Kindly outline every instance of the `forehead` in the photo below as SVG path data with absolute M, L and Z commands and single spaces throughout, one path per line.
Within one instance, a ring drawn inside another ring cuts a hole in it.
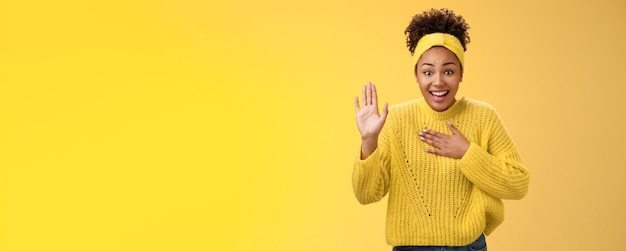
M 440 46 L 436 46 L 429 49 L 423 53 L 418 61 L 418 65 L 423 65 L 421 64 L 427 63 L 435 65 L 441 65 L 450 62 L 452 62 L 459 66 L 459 61 L 455 54 L 446 48 Z

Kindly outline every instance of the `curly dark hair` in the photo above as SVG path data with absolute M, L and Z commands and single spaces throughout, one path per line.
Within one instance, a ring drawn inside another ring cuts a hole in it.
M 468 33 L 469 25 L 467 24 L 462 16 L 454 14 L 455 13 L 451 10 L 443 8 L 441 9 L 431 9 L 420 14 L 414 15 L 409 25 L 404 32 L 406 36 L 406 44 L 412 56 L 413 55 L 418 41 L 425 35 L 433 33 L 445 33 L 450 34 L 458 38 L 465 50 L 467 50 L 466 45 L 471 41 Z

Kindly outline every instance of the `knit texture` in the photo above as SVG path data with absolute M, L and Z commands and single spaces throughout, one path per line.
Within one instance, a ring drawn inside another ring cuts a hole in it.
M 514 144 L 508 135 L 495 110 L 487 103 L 463 97 L 444 112 L 433 111 L 423 98 L 407 102 L 390 107 L 386 122 L 379 136 L 377 149 L 364 160 L 360 160 L 360 150 L 354 165 L 353 174 L 353 187 L 356 198 L 363 204 L 377 202 L 389 192 L 386 226 L 387 243 L 392 246 L 413 245 L 457 246 L 466 245 L 474 241 L 483 232 L 488 235 L 505 220 L 502 199 L 522 199 L 528 191 L 529 175 Z M 432 147 L 419 139 L 418 132 L 426 128 L 447 134 L 452 134 L 447 126 L 448 120 L 470 141 L 470 146 L 463 158 L 459 160 L 427 153 L 423 150 Z

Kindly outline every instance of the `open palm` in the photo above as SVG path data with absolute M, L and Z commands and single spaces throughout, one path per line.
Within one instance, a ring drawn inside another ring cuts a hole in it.
M 362 91 L 363 107 L 360 106 L 358 97 L 355 97 L 356 115 L 357 125 L 363 141 L 377 140 L 378 136 L 384 125 L 388 112 L 388 105 L 386 102 L 382 114 L 379 114 L 377 95 L 376 88 L 371 82 L 363 86 Z

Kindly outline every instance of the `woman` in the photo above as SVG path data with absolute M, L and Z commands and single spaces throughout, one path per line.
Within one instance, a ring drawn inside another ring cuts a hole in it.
M 457 98 L 456 94 L 463 77 L 464 53 L 470 40 L 467 31 L 469 27 L 463 18 L 446 9 L 432 9 L 414 17 L 405 31 L 407 45 L 414 58 L 413 62 L 415 76 L 423 97 L 390 107 L 386 104 L 379 114 L 376 87 L 370 83 L 362 88 L 363 107 L 359 103 L 359 98 L 355 97 L 357 124 L 362 140 L 360 152 L 354 165 L 353 176 L 353 186 L 356 197 L 361 204 L 375 203 L 389 193 L 386 227 L 387 242 L 397 250 L 476 250 L 486 250 L 485 234 L 489 235 L 504 220 L 503 199 L 522 199 L 528 191 L 529 174 L 494 108 L 484 102 L 464 97 Z

